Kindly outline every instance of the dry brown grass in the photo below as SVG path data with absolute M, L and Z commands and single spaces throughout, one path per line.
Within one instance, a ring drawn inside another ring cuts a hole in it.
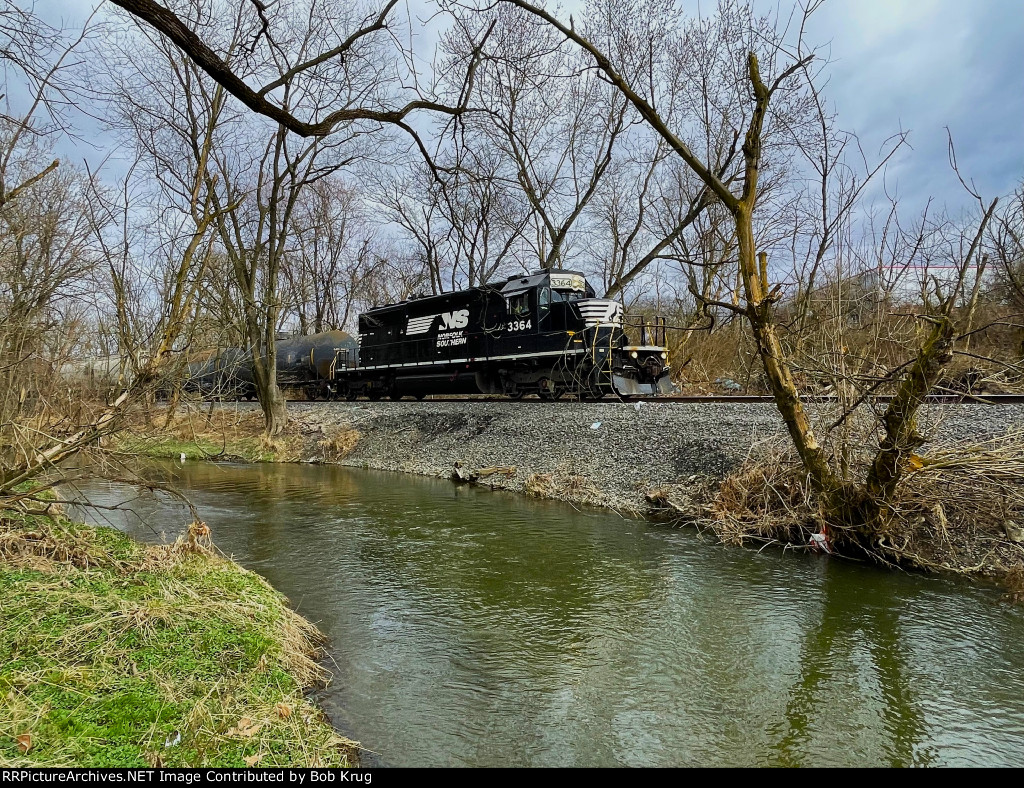
M 820 530 L 820 522 L 806 478 L 801 469 L 778 452 L 763 460 L 748 460 L 722 482 L 711 502 L 710 513 L 714 531 L 724 543 L 741 544 L 751 539 L 779 541 L 788 544 L 806 545 L 811 534 Z
M 532 473 L 526 480 L 524 486 L 524 491 L 529 495 L 540 498 L 547 498 L 554 497 L 555 486 L 552 474 L 548 474 Z
M 1017 604 L 1024 603 L 1024 568 L 1017 567 L 1009 572 L 1005 580 L 1006 591 L 1005 600 L 1012 603 Z
M 327 435 L 317 443 L 326 462 L 338 462 L 350 455 L 356 448 L 362 436 L 357 430 L 348 425 L 342 425 Z
M 858 537 L 856 551 L 884 564 L 925 570 L 1007 580 L 1024 576 L 1024 545 L 1012 523 L 1024 521 L 1024 435 L 1015 433 L 985 441 L 952 446 L 923 457 L 915 457 L 879 527 L 868 544 Z M 776 450 L 750 459 L 722 482 L 710 505 L 710 526 L 717 536 L 726 543 L 773 542 L 806 548 L 812 535 L 827 527 L 835 546 L 842 524 L 832 522 L 821 512 L 802 468 L 789 453 Z M 866 470 L 860 466 L 852 472 L 853 478 L 863 478 Z
M 913 459 L 915 466 L 898 488 L 883 546 L 892 549 L 895 556 L 927 569 L 1006 577 L 1024 572 L 1024 546 L 1012 538 L 1007 524 L 1024 521 L 1024 432 L 1013 432 L 984 441 L 964 441 Z
M 0 521 L 0 559 L 9 566 L 21 569 L 25 568 L 45 571 L 57 564 L 66 564 L 82 569 L 101 567 L 122 571 L 128 564 L 109 554 L 93 540 L 80 533 L 73 533 L 60 528 L 55 522 L 52 528 L 31 528 L 26 530 L 10 527 L 10 521 Z
M 240 437 L 260 437 L 263 431 L 263 417 L 259 411 L 252 410 L 240 411 L 230 407 L 218 407 L 211 411 L 207 408 L 179 411 L 164 427 L 164 433 L 182 441 L 204 442 L 229 441 L 236 440 Z
M 584 476 L 574 473 L 560 472 L 547 474 L 533 473 L 527 478 L 524 484 L 524 491 L 533 497 L 556 499 L 594 504 L 599 502 L 602 497 L 601 492 Z
M 648 508 L 645 514 L 649 518 L 668 522 L 674 525 L 695 525 L 712 511 L 707 502 L 713 499 L 718 482 L 714 478 L 694 475 L 686 479 L 673 484 L 664 484 L 658 487 L 648 488 L 646 482 L 637 484 L 637 489 L 642 491 Z

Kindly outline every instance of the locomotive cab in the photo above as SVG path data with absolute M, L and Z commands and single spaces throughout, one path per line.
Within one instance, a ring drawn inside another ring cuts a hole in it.
M 621 302 L 598 297 L 582 273 L 562 270 L 537 271 L 530 276 L 512 277 L 502 287 L 508 315 L 505 327 L 509 330 L 532 331 L 538 335 L 533 348 L 537 354 L 560 351 L 573 362 L 564 364 L 561 378 L 531 378 L 523 372 L 514 377 L 514 384 L 521 384 L 528 389 L 535 382 L 540 396 L 553 395 L 566 390 L 598 397 L 611 392 L 622 396 L 668 394 L 676 391 L 670 380 L 667 350 L 665 346 L 665 321 L 661 317 L 646 321 L 626 317 Z M 503 390 L 517 395 L 519 389 L 506 383 Z

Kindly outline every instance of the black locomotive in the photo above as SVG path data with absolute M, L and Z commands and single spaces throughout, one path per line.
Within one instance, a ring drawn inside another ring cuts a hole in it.
M 597 298 L 581 272 L 546 269 L 527 276 L 510 277 L 506 282 L 376 307 L 360 315 L 358 346 L 345 332 L 329 332 L 278 344 L 278 368 L 281 385 L 303 386 L 311 398 L 422 397 L 432 394 L 492 394 L 516 398 L 531 394 L 553 399 L 567 393 L 583 397 L 671 393 L 664 319 L 626 320 L 620 302 Z M 251 393 L 251 370 L 238 358 L 239 350 L 221 352 L 204 372 L 221 387 Z

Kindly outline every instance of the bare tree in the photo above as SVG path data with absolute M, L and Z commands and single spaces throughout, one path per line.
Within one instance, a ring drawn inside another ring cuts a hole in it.
M 992 259 L 996 287 L 999 294 L 1019 312 L 1024 312 L 1024 182 L 1021 182 L 999 212 L 994 216 L 986 241 L 986 250 Z
M 393 87 L 377 64 L 362 57 L 362 49 L 381 40 L 397 46 L 397 37 L 392 34 L 399 0 L 387 0 L 378 11 L 358 20 L 332 0 L 312 0 L 266 5 L 254 2 L 236 11 L 250 20 L 250 35 L 244 58 L 232 61 L 216 53 L 217 44 L 204 39 L 195 29 L 204 29 L 211 12 L 193 3 L 175 4 L 175 11 L 152 0 L 115 0 L 111 1 L 165 36 L 225 90 L 252 111 L 267 118 L 300 137 L 324 136 L 353 123 L 388 124 L 407 132 L 426 154 L 419 137 L 407 120 L 420 110 L 456 117 L 466 112 L 466 104 L 450 106 L 429 98 L 429 90 L 418 83 L 414 66 L 397 76 L 410 78 L 393 96 L 387 88 Z M 335 80 L 355 84 L 359 89 L 336 106 L 327 101 L 315 107 L 297 106 L 281 99 L 291 93 L 316 89 L 317 84 Z M 300 19 L 319 34 L 309 38 L 309 46 L 288 55 L 280 45 L 282 39 L 295 34 L 294 25 Z M 467 89 L 472 85 L 476 59 L 474 55 L 463 64 Z M 409 65 L 414 59 L 411 53 L 398 48 L 398 61 Z M 261 63 L 268 64 L 266 69 L 252 67 Z M 223 11 L 215 9 L 213 15 L 224 16 Z M 367 68 L 373 76 L 366 82 Z M 352 31 L 343 36 L 341 28 Z
M 87 205 L 90 192 L 90 178 L 71 167 L 65 166 L 61 172 L 54 172 L 47 178 L 25 185 L 21 199 L 13 200 L 0 209 L 0 299 L 4 319 L 9 325 L 22 327 L 17 350 L 8 346 L 7 352 L 23 352 L 26 343 L 49 329 L 46 312 L 56 299 L 69 297 L 81 292 L 85 276 L 95 264 L 87 218 Z
M 47 24 L 31 11 L 9 1 L 0 10 L 0 51 L 2 90 L 0 97 L 6 106 L 0 120 L 0 207 L 24 195 L 26 191 L 56 170 L 61 162 L 42 153 L 49 142 L 67 129 L 66 111 L 70 102 L 69 94 L 74 90 L 74 81 L 71 76 L 72 56 L 88 38 L 92 16 L 77 31 L 60 29 Z M 12 78 L 16 92 L 25 99 L 15 105 L 11 96 Z
M 383 274 L 384 261 L 376 234 L 378 229 L 368 222 L 362 194 L 337 174 L 314 182 L 301 192 L 293 217 L 292 248 L 285 256 L 282 272 L 287 283 L 287 311 L 296 317 L 302 334 L 316 333 L 336 328 L 350 328 L 355 314 L 354 307 L 365 296 L 366 282 Z
M 571 238 L 580 225 L 634 119 L 627 102 L 581 59 L 575 50 L 567 48 L 558 33 L 545 25 L 533 23 L 511 9 L 497 9 L 493 19 L 476 19 L 476 27 L 490 30 L 472 101 L 484 111 L 466 119 L 466 124 L 480 136 L 475 146 L 499 152 L 504 160 L 501 174 L 518 186 L 529 207 L 536 235 L 536 259 L 543 268 L 561 267 L 571 255 Z M 482 36 L 465 32 L 465 24 L 460 29 L 464 49 Z
M 320 160 L 329 149 L 317 138 L 294 149 L 289 143 L 288 134 L 282 127 L 267 141 L 259 159 L 235 170 L 239 162 L 220 155 L 216 156 L 219 186 L 211 181 L 208 185 L 215 205 L 236 207 L 222 209 L 217 218 L 219 241 L 230 264 L 242 309 L 242 334 L 251 359 L 254 383 L 265 417 L 267 437 L 279 434 L 287 422 L 286 400 L 277 383 L 276 338 L 281 316 L 280 276 L 286 260 L 295 211 L 303 189 L 336 170 L 337 164 L 322 164 Z
M 665 152 L 659 144 L 654 154 L 638 168 L 633 168 L 621 179 L 614 177 L 610 179 L 610 188 L 602 193 L 596 246 L 606 245 L 602 266 L 606 297 L 621 297 L 658 261 L 680 262 L 684 276 L 693 279 L 695 269 L 707 263 L 691 255 L 691 247 L 699 242 L 698 220 L 713 202 L 709 191 L 701 184 L 694 184 L 685 172 L 671 166 L 665 161 Z
M 218 215 L 234 206 L 217 204 L 210 183 L 217 181 L 213 171 L 215 145 L 220 127 L 234 118 L 226 108 L 226 92 L 168 42 L 143 25 L 130 24 L 130 34 L 105 45 L 100 53 L 107 66 L 103 88 L 112 111 L 110 123 L 135 150 L 136 160 L 118 201 L 106 201 L 97 193 L 96 205 L 121 231 L 117 242 L 105 244 L 110 276 L 110 286 L 124 357 L 131 359 L 153 359 L 160 367 L 181 366 L 184 351 L 193 338 L 202 287 L 214 256 L 214 232 Z M 140 322 L 132 312 L 140 303 L 141 282 L 146 281 L 154 308 L 148 320 Z M 239 47 L 240 27 L 227 26 L 226 48 Z M 145 221 L 149 230 L 131 243 L 128 236 L 130 226 Z M 174 385 L 168 419 L 173 415 L 179 388 Z
M 453 156 L 434 156 L 434 162 L 440 166 L 433 170 L 425 164 L 413 164 L 400 173 L 394 172 L 381 180 L 374 197 L 390 221 L 401 229 L 407 243 L 408 257 L 417 260 L 432 293 L 484 284 L 502 273 L 530 268 L 523 235 L 532 212 L 517 196 L 516 191 L 499 174 L 501 163 L 490 153 L 462 148 Z
M 884 528 L 889 502 L 908 467 L 909 458 L 922 442 L 915 423 L 916 412 L 950 360 L 956 335 L 953 306 L 960 294 L 978 244 L 973 239 L 958 265 L 958 277 L 938 301 L 936 311 L 923 317 L 931 327 L 881 419 L 883 434 L 864 481 L 858 483 L 838 471 L 828 450 L 821 445 L 803 402 L 775 314 L 782 295 L 782 283 L 774 282 L 766 251 L 760 251 L 755 233 L 755 218 L 762 203 L 762 171 L 773 163 L 765 157 L 765 141 L 783 125 L 779 119 L 798 117 L 814 93 L 808 89 L 809 67 L 815 56 L 803 48 L 802 24 L 795 45 L 788 49 L 781 38 L 738 38 L 731 54 L 744 56 L 748 106 L 742 131 L 742 165 L 734 183 L 720 178 L 709 162 L 688 145 L 657 106 L 658 94 L 653 82 L 639 82 L 635 73 L 617 65 L 611 58 L 624 51 L 622 35 L 617 49 L 602 47 L 547 11 L 524 0 L 503 0 L 546 22 L 587 53 L 606 78 L 625 96 L 647 124 L 706 186 L 733 219 L 742 302 L 738 305 L 718 300 L 708 304 L 743 315 L 755 340 L 767 383 L 802 464 L 830 520 L 839 525 L 850 543 L 869 542 Z M 636 30 L 642 26 L 622 13 L 636 10 L 628 3 L 612 7 L 615 17 L 608 30 Z M 994 203 L 978 222 L 977 242 L 994 208 Z M 719 7 L 722 16 L 733 14 L 735 6 L 727 3 Z M 817 4 L 804 8 L 804 23 Z

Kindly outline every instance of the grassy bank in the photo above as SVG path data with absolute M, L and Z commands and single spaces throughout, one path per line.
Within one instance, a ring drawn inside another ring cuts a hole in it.
M 163 459 L 177 459 L 183 454 L 187 460 L 230 460 L 246 462 L 288 462 L 300 459 L 302 440 L 293 425 L 273 441 L 267 441 L 263 436 L 263 415 L 257 410 L 237 411 L 227 405 L 212 411 L 205 408 L 182 407 L 168 424 L 164 414 L 157 415 L 154 423 L 143 423 L 114 437 L 110 448 L 123 453 Z
M 58 517 L 4 516 L 0 521 L 0 766 L 200 766 L 349 765 L 355 756 L 352 744 L 340 738 L 319 711 L 303 697 L 303 689 L 325 678 L 314 659 L 319 635 L 313 626 L 291 610 L 283 597 L 256 575 L 211 552 L 203 525 L 193 527 L 189 538 L 171 546 L 144 546 L 112 529 L 87 527 Z

